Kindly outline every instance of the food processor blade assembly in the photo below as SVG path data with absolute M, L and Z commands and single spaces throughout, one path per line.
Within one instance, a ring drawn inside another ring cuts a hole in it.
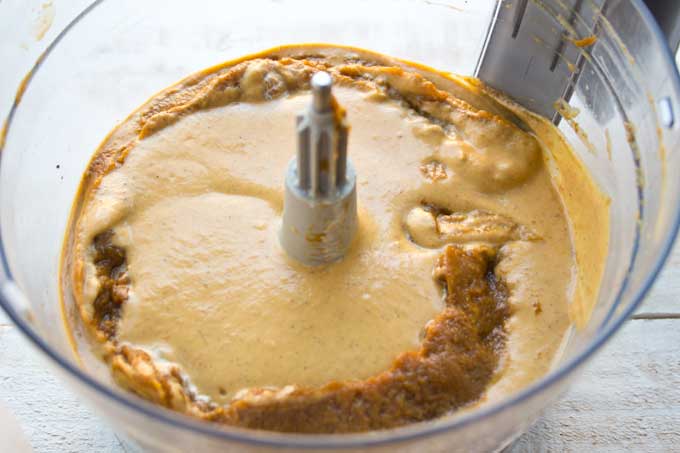
M 591 49 L 595 46 L 604 27 L 612 28 L 611 19 L 625 18 L 627 14 L 625 10 L 632 7 L 629 3 L 607 0 L 501 0 L 497 3 L 477 65 L 476 76 L 493 88 L 505 93 L 527 108 L 552 120 L 557 125 L 562 117 L 562 109 L 569 101 L 586 64 L 592 63 Z M 647 0 L 647 6 L 659 22 L 672 50 L 677 49 L 680 37 L 680 2 Z M 627 31 L 634 33 L 635 23 L 623 21 L 617 22 L 619 34 Z
M 307 265 L 319 265 L 333 262 L 342 258 L 348 249 L 357 228 L 357 213 L 355 172 L 347 157 L 348 127 L 346 123 L 344 110 L 338 105 L 331 91 L 333 78 L 326 72 L 317 72 L 311 79 L 312 102 L 309 108 L 297 118 L 298 151 L 296 157 L 290 164 L 285 181 L 284 213 L 280 233 L 280 243 L 289 256 Z

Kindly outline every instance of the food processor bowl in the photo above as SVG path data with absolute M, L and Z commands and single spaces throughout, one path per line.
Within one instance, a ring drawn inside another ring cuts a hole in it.
M 0 171 L 0 228 L 1 235 L 0 304 L 29 340 L 50 358 L 54 369 L 101 415 L 136 444 L 153 451 L 330 451 L 339 449 L 363 451 L 487 451 L 501 448 L 530 426 L 541 411 L 564 391 L 586 361 L 593 356 L 643 300 L 668 255 L 678 228 L 680 208 L 680 157 L 678 153 L 680 97 L 680 83 L 669 47 L 646 7 L 640 0 L 608 0 L 605 20 L 600 16 L 598 2 L 575 2 L 592 14 L 572 15 L 564 2 L 534 0 L 550 18 L 544 34 L 564 36 L 570 27 L 583 37 L 594 31 L 598 41 L 576 51 L 586 56 L 568 103 L 580 112 L 574 120 L 559 122 L 559 128 L 602 188 L 611 198 L 611 224 L 609 252 L 599 297 L 585 325 L 573 329 L 552 371 L 528 387 L 502 401 L 427 422 L 391 430 L 349 435 L 297 435 L 245 430 L 206 423 L 157 407 L 115 387 L 106 371 L 76 357 L 62 315 L 58 280 L 61 248 L 69 214 L 83 171 L 97 146 L 114 125 L 159 90 L 200 69 L 246 54 L 283 44 L 321 42 L 357 46 L 425 64 L 444 71 L 472 75 L 499 5 L 494 1 L 410 0 L 314 2 L 290 0 L 252 0 L 245 2 L 138 0 L 98 0 L 86 9 L 51 44 L 25 80 L 8 117 Z M 66 322 L 73 324 L 76 337 L 81 337 L 71 300 L 64 300 Z M 79 353 L 87 356 L 87 346 L 81 344 Z

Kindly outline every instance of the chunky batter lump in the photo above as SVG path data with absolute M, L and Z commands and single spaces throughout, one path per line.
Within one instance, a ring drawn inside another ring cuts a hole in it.
M 447 76 L 425 68 L 356 49 L 308 46 L 277 49 L 195 74 L 151 99 L 112 132 L 97 152 L 84 177 L 66 240 L 62 278 L 65 301 L 74 300 L 117 384 L 157 404 L 215 422 L 260 429 L 297 432 L 349 432 L 388 428 L 437 417 L 500 398 L 528 384 L 548 370 L 570 325 L 568 307 L 573 298 L 592 299 L 597 293 L 606 247 L 606 203 L 576 160 L 549 156 L 523 121 L 471 80 Z M 342 262 L 318 268 L 305 267 L 287 257 L 278 244 L 284 173 L 295 149 L 294 117 L 309 104 L 309 78 L 321 69 L 334 77 L 335 93 L 351 124 L 349 154 L 358 174 L 359 233 Z M 573 201 L 556 189 L 576 183 L 595 220 L 572 241 L 568 212 Z M 568 180 L 556 175 L 560 162 L 569 162 Z M 520 111 L 523 118 L 538 129 L 539 120 Z M 579 273 L 580 263 L 587 263 L 589 275 Z M 597 247 L 583 239 L 583 234 L 599 241 Z

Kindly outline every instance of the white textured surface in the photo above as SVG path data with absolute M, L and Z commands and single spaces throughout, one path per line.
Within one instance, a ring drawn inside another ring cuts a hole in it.
M 64 452 L 123 451 L 118 440 L 109 428 L 104 425 L 52 374 L 48 370 L 46 360 L 25 338 L 6 318 L 3 312 L 0 327 L 0 404 L 11 410 L 19 420 L 25 435 L 36 452 Z M 0 437 L 4 428 L 0 427 Z

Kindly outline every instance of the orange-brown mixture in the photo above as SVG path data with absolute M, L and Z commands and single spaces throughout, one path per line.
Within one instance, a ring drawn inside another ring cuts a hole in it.
M 275 50 L 200 72 L 155 96 L 115 129 L 100 147 L 85 173 L 65 244 L 62 283 L 65 302 L 75 302 L 117 384 L 159 405 L 215 422 L 267 430 L 316 433 L 351 432 L 396 427 L 497 400 L 529 384 L 549 369 L 570 326 L 569 303 L 586 303 L 596 296 L 606 248 L 606 202 L 583 168 L 567 157 L 549 128 L 525 111 L 511 111 L 473 82 L 365 51 L 328 46 L 296 46 Z M 306 106 L 310 78 L 318 69 L 331 73 L 336 86 L 335 94 L 351 125 L 349 153 L 358 174 L 359 231 L 344 261 L 319 268 L 307 268 L 287 258 L 275 239 L 282 207 L 283 174 L 294 149 L 293 116 Z M 579 186 L 581 201 L 591 206 L 593 221 L 574 237 L 568 213 L 580 226 L 583 220 L 571 210 L 575 202 L 557 190 L 565 184 Z M 560 152 L 552 157 L 526 125 L 545 132 L 545 141 Z M 569 170 L 557 175 L 548 162 L 569 162 Z M 590 272 L 584 276 L 578 268 L 585 263 Z

